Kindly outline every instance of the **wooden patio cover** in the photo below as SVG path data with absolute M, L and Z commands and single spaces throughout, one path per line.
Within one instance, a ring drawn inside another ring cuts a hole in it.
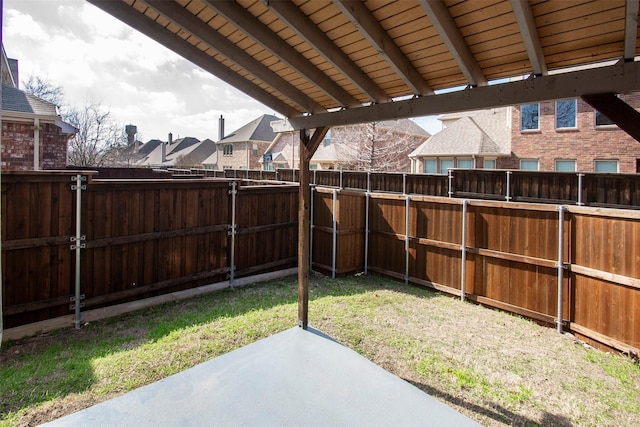
M 278 129 L 301 131 L 299 298 L 299 325 L 307 327 L 309 255 L 309 220 L 308 161 L 329 128 L 333 126 L 579 97 L 605 113 L 622 128 L 640 140 L 640 122 L 637 112 L 614 95 L 640 90 L 640 64 L 634 61 L 638 52 L 638 0 L 357 0 L 249 0 L 227 1 L 193 0 L 87 0 L 287 118 Z

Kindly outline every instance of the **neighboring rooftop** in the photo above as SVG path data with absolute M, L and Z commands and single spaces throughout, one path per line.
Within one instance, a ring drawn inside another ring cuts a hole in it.
M 223 143 L 227 143 L 251 141 L 265 141 L 269 142 L 273 141 L 276 135 L 271 126 L 271 122 L 279 120 L 281 119 L 277 116 L 265 114 L 257 118 L 238 129 L 225 136 L 222 140 L 218 141 L 218 144 Z
M 2 110 L 46 116 L 53 116 L 57 117 L 58 113 L 56 105 L 20 90 L 4 83 L 2 83 Z

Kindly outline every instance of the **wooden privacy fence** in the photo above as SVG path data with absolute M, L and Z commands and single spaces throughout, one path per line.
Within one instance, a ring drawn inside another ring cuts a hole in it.
M 80 311 L 154 296 L 264 272 L 282 270 L 297 265 L 298 186 L 286 185 L 250 185 L 248 181 L 223 179 L 131 180 L 96 180 L 89 173 L 11 173 L 2 175 L 2 217 L 3 319 L 7 328 L 76 313 L 76 322 L 80 322 Z M 311 257 L 314 268 L 334 275 L 373 272 L 434 289 L 571 330 L 589 342 L 603 344 L 625 351 L 637 351 L 640 346 L 640 225 L 640 211 L 550 205 L 369 192 L 312 186 L 311 223 Z
M 577 173 L 565 172 L 547 172 L 515 170 L 459 169 L 450 169 L 448 175 L 438 174 L 420 174 L 322 170 L 312 170 L 311 183 L 317 186 L 364 190 L 371 192 L 386 192 L 473 199 L 496 200 L 511 202 L 528 202 L 585 206 L 640 209 L 640 174 Z M 199 171 L 194 169 L 192 173 L 219 177 L 298 182 L 299 170 L 281 169 L 274 171 L 227 170 L 223 171 Z
M 559 330 L 570 330 L 592 343 L 598 343 L 624 351 L 638 352 L 640 345 L 640 238 L 640 212 L 620 210 L 430 197 L 426 196 L 365 193 L 347 190 L 314 188 L 312 217 L 312 243 L 313 267 L 333 275 L 369 271 L 431 288 L 483 304 L 526 316 L 550 324 L 556 324 Z
M 83 172 L 79 174 L 63 173 L 2 174 L 2 229 L 3 309 L 4 327 L 8 328 L 75 313 L 76 326 L 81 321 L 80 309 L 97 308 L 222 281 L 248 275 L 294 267 L 297 263 L 297 186 L 238 186 L 238 181 L 216 180 L 94 180 Z

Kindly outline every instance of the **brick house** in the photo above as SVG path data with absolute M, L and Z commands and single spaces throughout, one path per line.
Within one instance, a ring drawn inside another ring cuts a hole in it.
M 462 113 L 458 115 L 444 115 L 440 118 L 443 122 L 443 130 L 435 134 L 412 154 L 412 171 L 419 173 L 446 173 L 446 168 L 487 168 L 577 172 L 639 173 L 640 169 L 640 142 L 634 139 L 607 118 L 581 99 L 562 100 L 497 109 Z M 640 108 L 640 93 L 620 95 L 620 98 L 636 109 Z M 505 139 L 499 139 L 494 131 L 499 128 L 507 131 Z M 498 144 L 498 152 L 491 152 L 493 143 Z
M 2 59 L 1 142 L 1 164 L 2 170 L 23 170 L 64 169 L 67 165 L 67 148 L 68 140 L 78 131 L 74 127 L 62 121 L 58 113 L 56 105 L 20 90 L 17 85 L 17 61 L 6 58 L 4 48 L 2 48 Z
M 213 170 L 236 169 L 260 169 L 261 166 L 260 161 L 265 151 L 274 140 L 276 135 L 271 126 L 271 122 L 281 119 L 277 116 L 265 114 L 257 118 L 227 135 L 221 134 L 220 140 L 216 142 L 216 152 L 203 162 L 204 168 Z
M 616 126 L 607 118 L 581 99 L 570 99 L 536 104 L 530 104 L 512 108 L 511 157 L 502 159 L 497 164 L 497 168 L 514 169 L 528 169 L 548 171 L 606 172 L 639 173 L 640 143 Z M 640 93 L 620 95 L 621 99 L 636 109 L 640 108 Z

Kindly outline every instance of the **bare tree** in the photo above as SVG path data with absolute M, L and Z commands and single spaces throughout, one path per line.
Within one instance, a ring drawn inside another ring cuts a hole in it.
M 77 128 L 79 132 L 69 141 L 69 164 L 74 166 L 91 167 L 120 166 L 126 163 L 128 147 L 124 127 L 115 122 L 109 111 L 104 109 L 101 104 L 92 104 L 77 108 L 69 108 L 63 119 Z
M 364 124 L 333 129 L 332 136 L 332 143 L 340 144 L 340 155 L 348 169 L 366 171 L 404 171 L 409 168 L 410 162 L 408 155 L 423 141 L 408 133 L 388 122 L 372 122 Z
M 63 106 L 64 93 L 63 92 L 62 87 L 53 85 L 48 79 L 32 75 L 30 75 L 25 83 L 23 83 L 23 87 L 24 91 L 44 100 L 53 103 L 59 107 Z

